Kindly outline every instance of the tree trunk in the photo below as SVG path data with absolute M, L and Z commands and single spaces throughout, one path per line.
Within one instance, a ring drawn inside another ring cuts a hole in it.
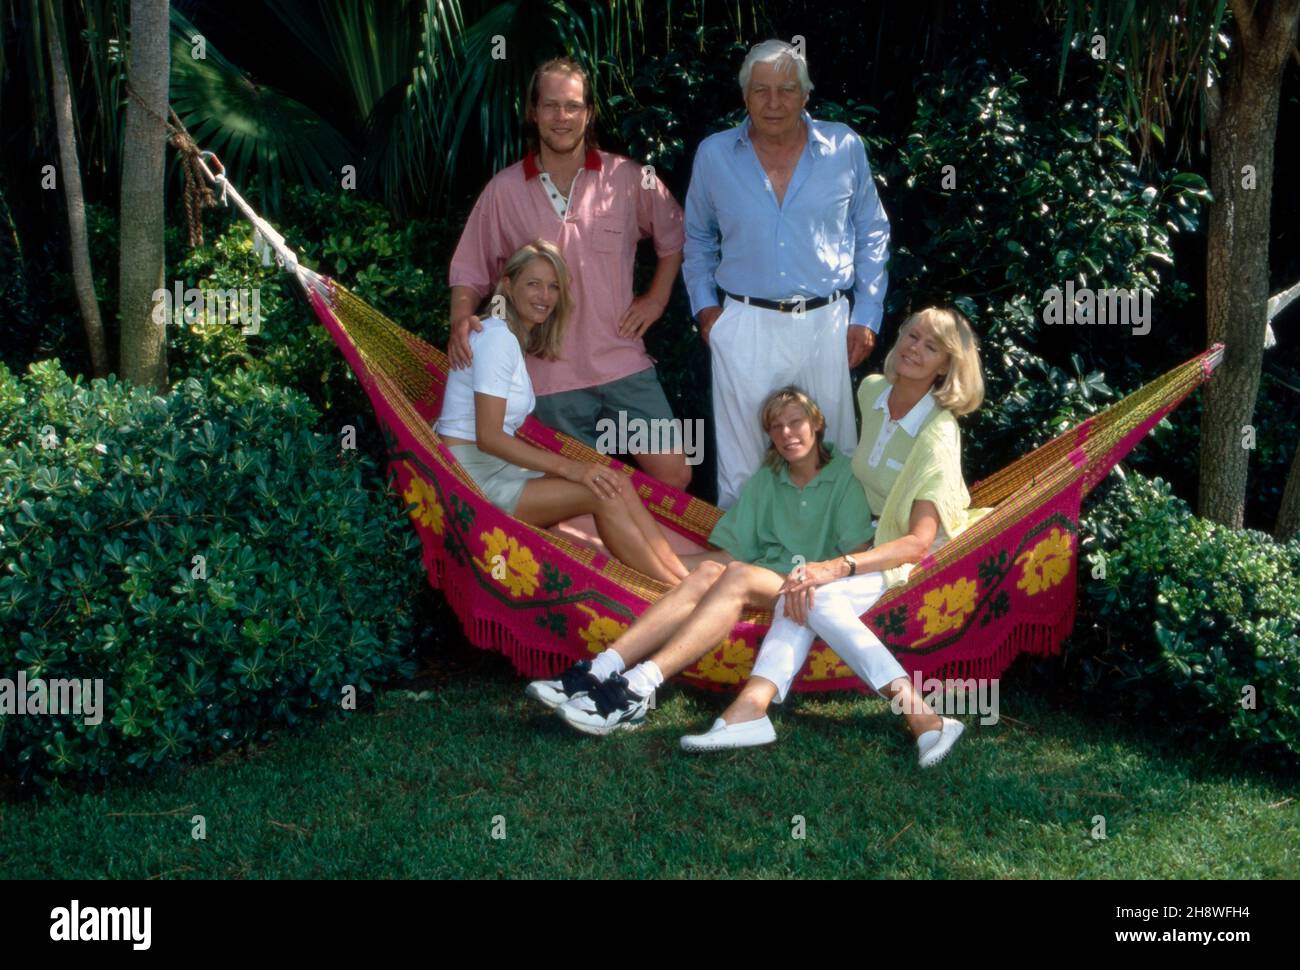
M 1298 444 L 1283 494 L 1274 533 L 1278 541 L 1286 541 L 1300 533 L 1300 444 Z M 1274 295 L 1269 302 L 1269 313 L 1270 323 L 1293 301 L 1300 298 L 1300 281 L 1286 290 Z
M 105 377 L 110 368 L 90 259 L 85 213 L 85 204 L 80 174 L 70 90 L 62 46 L 62 32 L 58 29 L 50 0 L 44 0 L 44 15 L 48 50 L 51 66 L 53 104 L 59 148 L 59 172 L 66 203 L 73 280 L 90 354 L 92 377 Z
M 154 320 L 153 293 L 164 286 L 164 170 L 167 129 L 163 120 L 167 115 L 169 68 L 169 17 L 167 0 L 131 0 L 128 89 L 129 93 L 124 133 L 121 193 L 120 276 L 121 376 L 137 384 L 163 390 L 167 384 L 166 324 Z
M 1211 126 L 1211 186 L 1216 201 L 1210 206 L 1207 246 L 1207 326 L 1209 342 L 1225 343 L 1225 359 L 1205 390 L 1200 467 L 1200 515 L 1234 528 L 1243 526 L 1249 452 L 1244 446 L 1257 397 L 1267 319 L 1269 224 L 1276 133 L 1282 71 L 1294 45 L 1300 12 L 1300 0 L 1279 0 L 1273 5 L 1261 5 L 1258 17 L 1249 11 L 1250 4 L 1233 3 L 1239 32 L 1229 53 L 1219 108 Z M 1250 186 L 1246 165 L 1254 171 L 1254 185 Z
M 1275 538 L 1284 542 L 1300 534 L 1300 446 L 1298 446 L 1286 483 L 1275 528 Z

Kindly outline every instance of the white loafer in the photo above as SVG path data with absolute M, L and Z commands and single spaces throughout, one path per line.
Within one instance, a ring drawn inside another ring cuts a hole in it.
M 933 730 L 925 732 L 917 740 L 918 760 L 920 768 L 927 768 L 941 761 L 949 752 L 964 731 L 964 725 L 955 719 L 944 717 L 942 730 Z
M 770 744 L 776 740 L 776 733 L 769 718 L 765 716 L 759 719 L 729 725 L 721 718 L 717 719 L 709 731 L 703 735 L 684 736 L 679 740 L 684 751 L 697 752 L 732 749 Z

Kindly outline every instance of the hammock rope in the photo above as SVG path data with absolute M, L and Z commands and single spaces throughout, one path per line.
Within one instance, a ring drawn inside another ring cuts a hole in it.
M 389 452 L 389 485 L 401 498 L 421 540 L 423 562 L 431 586 L 442 591 L 474 645 L 505 654 L 525 676 L 548 676 L 605 648 L 669 588 L 592 547 L 512 518 L 490 503 L 434 431 L 450 363 L 443 352 L 402 328 L 337 282 L 303 267 L 283 238 L 245 202 L 223 175 L 207 166 L 204 152 L 201 170 L 249 221 L 283 268 L 295 274 L 320 323 L 330 334 L 372 403 Z M 1223 346 L 1217 344 L 971 487 L 972 506 L 984 515 L 913 569 L 906 585 L 889 591 L 862 620 L 912 674 L 959 678 L 999 676 L 1019 654 L 1054 655 L 1074 627 L 1081 501 L 1144 436 L 1213 373 L 1223 359 Z M 722 513 L 717 508 L 528 418 L 519 435 L 531 444 L 582 461 L 596 462 L 628 476 L 651 513 L 662 525 L 702 545 Z M 744 682 L 771 617 L 766 611 L 748 610 L 724 641 L 683 675 L 699 685 L 724 689 Z M 867 689 L 825 644 L 816 643 L 795 690 Z

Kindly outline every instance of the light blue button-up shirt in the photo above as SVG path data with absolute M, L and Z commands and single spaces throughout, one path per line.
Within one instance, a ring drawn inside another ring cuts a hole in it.
M 836 290 L 852 290 L 855 299 L 850 323 L 880 331 L 888 279 L 885 267 L 888 255 L 889 225 L 872 177 L 862 139 L 848 125 L 817 121 L 802 113 L 809 134 L 780 207 L 750 140 L 748 118 L 738 127 L 709 136 L 698 146 L 686 201 L 683 274 L 693 313 L 718 304 L 717 287 L 734 294 L 773 300 L 826 297 Z

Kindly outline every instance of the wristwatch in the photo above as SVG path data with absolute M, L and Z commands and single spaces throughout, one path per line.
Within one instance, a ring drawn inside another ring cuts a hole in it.
M 856 561 L 852 555 L 847 554 L 842 557 L 847 563 L 849 567 L 849 576 L 851 577 L 856 575 Z

